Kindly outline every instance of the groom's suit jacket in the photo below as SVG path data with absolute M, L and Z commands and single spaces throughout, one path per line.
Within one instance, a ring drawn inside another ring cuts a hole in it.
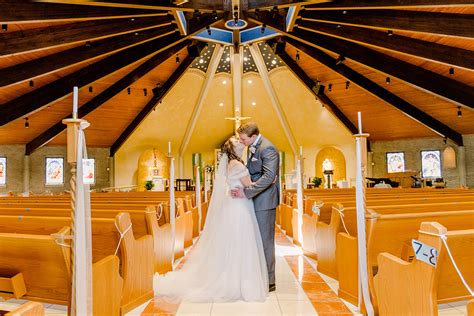
M 279 205 L 279 183 L 278 179 L 279 173 L 279 155 L 278 151 L 272 143 L 262 136 L 255 146 L 255 153 L 253 154 L 249 151 L 247 163 L 247 167 L 249 171 L 251 179 L 254 184 L 244 189 L 244 192 L 247 198 L 253 199 L 255 211 L 274 209 Z

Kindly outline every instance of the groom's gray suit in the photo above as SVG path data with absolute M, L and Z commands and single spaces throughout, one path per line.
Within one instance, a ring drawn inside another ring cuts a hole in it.
M 250 146 L 247 164 L 251 179 L 254 184 L 244 189 L 244 193 L 246 197 L 253 200 L 256 216 L 262 239 L 269 277 L 269 284 L 275 284 L 275 246 L 274 242 L 276 209 L 279 203 L 279 180 L 275 181 L 279 175 L 279 155 L 278 151 L 272 143 L 262 136 L 257 143 Z M 255 147 L 254 154 L 251 153 L 251 147 Z

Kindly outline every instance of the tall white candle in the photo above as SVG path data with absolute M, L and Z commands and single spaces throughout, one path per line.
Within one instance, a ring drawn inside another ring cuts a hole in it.
M 73 91 L 73 119 L 77 119 L 78 117 L 78 87 L 76 86 L 74 86 Z
M 361 116 L 361 112 L 358 112 L 358 128 L 359 134 L 362 134 L 362 123 Z
M 169 141 L 168 144 L 168 157 L 171 157 L 171 141 Z

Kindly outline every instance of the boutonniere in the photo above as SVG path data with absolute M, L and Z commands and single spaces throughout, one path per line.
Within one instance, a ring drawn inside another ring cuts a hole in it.
M 256 147 L 255 146 L 251 146 L 250 145 L 249 150 L 252 154 L 255 154 L 256 150 Z

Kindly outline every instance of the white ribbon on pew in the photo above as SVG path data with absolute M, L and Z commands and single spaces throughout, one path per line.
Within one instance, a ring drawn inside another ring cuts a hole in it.
M 202 226 L 202 214 L 201 195 L 201 183 L 200 172 L 200 168 L 198 165 L 196 168 L 196 184 L 195 189 L 196 193 L 196 204 L 198 211 L 198 231 L 200 231 Z
M 296 169 L 297 169 L 297 207 L 298 214 L 297 221 L 297 236 L 298 240 L 302 245 L 304 241 L 303 238 L 302 228 L 303 218 L 303 192 L 302 171 L 302 165 L 301 167 L 302 162 L 301 159 L 297 159 Z
M 92 249 L 91 226 L 90 195 L 90 188 L 88 184 L 84 184 L 83 159 L 87 159 L 87 151 L 84 131 L 90 124 L 83 119 L 79 125 L 76 163 L 76 201 L 75 218 L 74 253 L 75 257 L 74 262 L 74 268 L 75 272 L 72 287 L 73 294 L 75 298 L 75 307 L 72 308 L 76 315 L 92 315 Z
M 340 209 L 336 207 L 333 206 L 333 210 L 334 208 L 339 214 L 341 221 L 346 232 L 349 236 L 351 236 L 345 224 L 344 217 L 344 208 Z
M 449 247 L 447 243 L 447 238 L 448 238 L 446 234 L 438 234 L 419 230 L 419 234 L 420 233 L 433 236 L 440 237 L 443 243 L 446 248 L 447 252 L 452 263 L 457 272 L 457 273 L 465 287 L 467 289 L 471 296 L 474 296 L 474 292 L 467 283 L 465 279 L 459 269 L 453 257 Z
M 118 251 L 123 238 L 132 227 L 132 224 L 130 224 L 128 228 L 122 233 L 117 225 L 116 221 L 115 224 L 115 226 L 120 235 L 120 238 L 115 251 L 114 255 L 118 255 L 117 254 Z
M 159 212 L 159 213 L 156 212 L 156 208 L 155 210 L 146 210 L 145 213 L 152 213 L 156 215 L 157 220 L 160 220 L 163 214 L 163 206 L 162 203 L 158 204 Z

